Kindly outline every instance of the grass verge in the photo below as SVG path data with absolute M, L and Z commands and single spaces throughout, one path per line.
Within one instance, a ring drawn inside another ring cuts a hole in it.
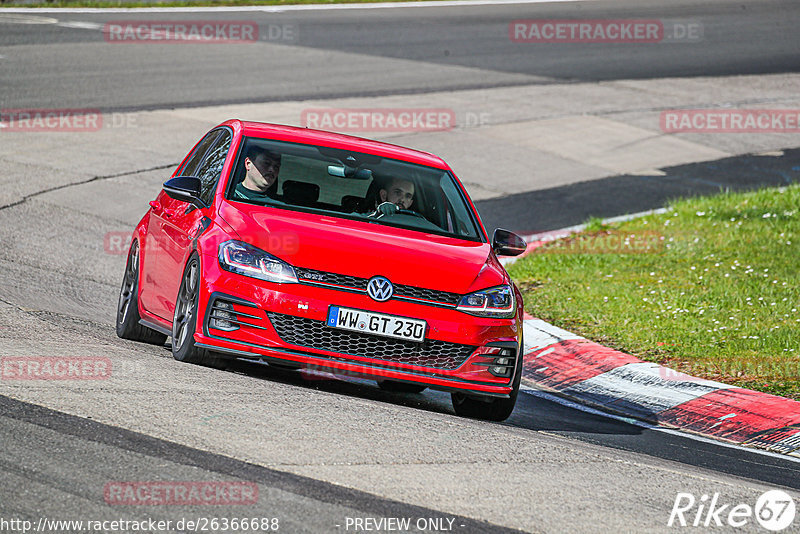
M 800 190 L 800 186 L 795 186 L 682 200 L 672 204 L 668 212 L 606 227 L 595 221 L 582 233 L 548 244 L 510 266 L 509 271 L 523 292 L 527 312 L 537 317 L 629 354 L 693 375 L 800 400 Z

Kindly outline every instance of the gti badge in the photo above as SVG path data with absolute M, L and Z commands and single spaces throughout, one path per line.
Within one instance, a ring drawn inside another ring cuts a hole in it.
M 368 281 L 367 288 L 367 293 L 374 301 L 383 302 L 388 300 L 392 297 L 394 288 L 391 282 L 387 278 L 380 276 L 375 276 Z

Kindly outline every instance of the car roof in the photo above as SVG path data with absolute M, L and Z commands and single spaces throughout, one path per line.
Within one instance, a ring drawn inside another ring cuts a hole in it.
M 240 126 L 243 135 L 250 137 L 264 138 L 351 150 L 410 162 L 442 169 L 451 169 L 444 160 L 433 154 L 378 141 L 320 130 L 292 126 L 230 119 L 221 125 Z

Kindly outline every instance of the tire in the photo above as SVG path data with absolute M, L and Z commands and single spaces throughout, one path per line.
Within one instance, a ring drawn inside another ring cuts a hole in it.
M 186 265 L 176 300 L 173 322 L 172 341 L 172 354 L 176 360 L 220 369 L 226 367 L 226 359 L 219 354 L 202 348 L 196 347 L 193 335 L 196 329 L 199 294 L 200 270 L 200 261 L 198 255 L 193 253 Z
M 123 339 L 148 343 L 163 346 L 168 336 L 139 324 L 140 317 L 138 307 L 139 257 L 138 241 L 133 241 L 129 251 L 124 275 L 119 297 L 116 318 L 116 335 Z
M 512 386 L 512 391 L 509 398 L 474 397 L 460 392 L 451 392 L 451 399 L 455 413 L 459 416 L 477 419 L 499 422 L 506 420 L 512 413 L 515 406 L 519 391 L 522 373 L 523 349 L 524 345 L 520 341 L 520 348 L 515 369 L 515 376 Z
M 405 393 L 420 393 L 428 388 L 425 386 L 390 380 L 381 380 L 377 382 L 380 389 L 388 392 Z

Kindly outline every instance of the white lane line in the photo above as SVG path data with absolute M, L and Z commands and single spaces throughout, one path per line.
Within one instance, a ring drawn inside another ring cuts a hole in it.
M 63 27 L 72 28 L 94 30 L 102 29 L 104 25 L 100 23 L 84 21 L 59 21 L 57 18 L 13 15 L 5 15 L 0 9 L 0 24 L 48 25 L 55 25 Z
M 42 24 L 54 24 L 58 22 L 57 19 L 48 17 L 30 16 L 7 14 L 9 12 L 0 8 L 0 23 L 21 24 L 37 25 Z
M 699 435 L 659 426 L 635 419 L 612 414 L 573 402 L 565 398 L 546 392 L 522 385 L 520 391 L 524 393 L 547 400 L 578 411 L 619 421 L 643 428 L 682 437 L 709 444 L 770 457 L 800 463 L 800 458 L 789 455 L 777 453 L 761 449 L 747 447 L 709 438 Z
M 84 21 L 59 21 L 58 19 L 49 17 L 29 16 L 6 14 L 0 9 L 0 24 L 46 25 L 50 25 L 54 24 L 62 27 L 93 30 L 103 29 L 104 25 L 100 23 Z
M 103 29 L 104 26 L 105 25 L 93 22 L 75 21 L 63 21 L 65 22 L 60 22 L 56 25 L 63 27 L 81 29 L 94 30 Z
M 332 10 L 373 9 L 421 8 L 432 7 L 457 7 L 565 3 L 590 2 L 598 0 L 446 0 L 440 1 L 406 2 L 387 2 L 348 4 L 309 4 L 270 6 L 170 7 L 124 8 L 0 8 L 0 13 L 129 13 L 133 11 L 149 13 L 166 13 L 183 12 L 187 13 L 214 12 L 252 12 L 257 11 L 278 13 L 282 12 Z

